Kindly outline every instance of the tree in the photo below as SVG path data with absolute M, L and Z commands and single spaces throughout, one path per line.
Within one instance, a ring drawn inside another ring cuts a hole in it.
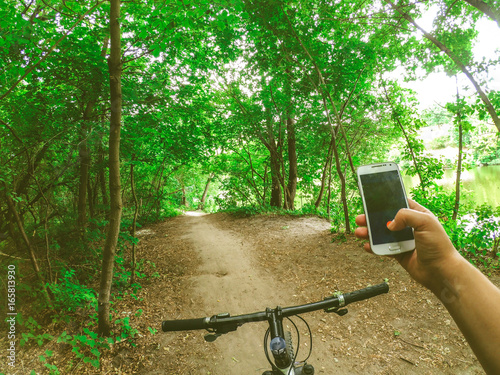
M 459 91 L 458 80 L 456 80 L 456 103 L 447 103 L 446 107 L 448 111 L 454 114 L 454 123 L 458 129 L 458 149 L 455 188 L 455 202 L 453 210 L 452 220 L 456 220 L 458 216 L 460 205 L 460 193 L 461 177 L 463 166 L 463 132 L 469 132 L 472 128 L 472 124 L 468 121 L 468 117 L 474 110 L 466 103 L 465 99 L 460 97 Z
M 497 23 L 500 28 L 500 11 L 498 8 L 498 3 L 496 8 L 481 0 L 464 0 L 472 6 L 476 8 L 483 13 L 489 17 Z
M 122 110 L 122 95 L 121 80 L 122 68 L 120 14 L 121 0 L 111 0 L 109 17 L 110 33 L 110 53 L 108 61 L 110 84 L 110 100 L 111 110 L 109 144 L 109 168 L 110 206 L 109 226 L 103 251 L 103 257 L 98 304 L 98 329 L 100 334 L 104 336 L 110 336 L 110 315 L 109 311 L 111 287 L 113 274 L 114 260 L 121 220 L 122 207 L 120 171 L 120 138 Z
M 497 113 L 487 94 L 484 91 L 479 83 L 468 68 L 466 63 L 448 46 L 433 35 L 418 25 L 412 16 L 400 6 L 389 0 L 384 0 L 407 21 L 422 33 L 426 39 L 433 43 L 438 49 L 446 54 L 453 62 L 456 66 L 470 81 L 479 95 L 484 104 L 496 127 L 500 132 L 500 118 Z M 470 46 L 467 52 L 470 54 Z

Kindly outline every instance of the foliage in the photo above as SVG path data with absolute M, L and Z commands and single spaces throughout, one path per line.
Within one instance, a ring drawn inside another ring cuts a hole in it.
M 95 291 L 83 285 L 81 285 L 75 277 L 75 270 L 63 270 L 63 276 L 59 281 L 59 283 L 49 284 L 48 286 L 53 293 L 55 306 L 60 312 L 72 312 L 79 308 L 96 308 L 97 303 L 97 299 Z
M 445 229 L 453 244 L 458 251 L 472 263 L 488 272 L 492 269 L 498 269 L 500 265 L 500 207 L 494 208 L 486 204 L 475 207 L 470 204 L 462 204 L 460 208 L 460 214 L 458 220 L 452 220 L 454 205 L 454 192 L 446 192 L 441 186 L 435 185 L 433 189 L 428 191 L 427 195 L 423 196 L 421 190 L 417 189 L 412 191 L 412 198 L 419 202 L 436 215 Z
M 487 165 L 500 164 L 500 139 L 497 133 L 491 128 L 493 127 L 482 124 L 474 129 L 473 135 L 470 146 L 474 163 L 480 165 Z
M 493 209 L 490 205 L 481 205 L 466 215 L 462 216 L 461 220 L 445 225 L 445 227 L 456 248 L 468 259 L 474 264 L 488 271 L 492 269 L 500 269 L 500 208 Z

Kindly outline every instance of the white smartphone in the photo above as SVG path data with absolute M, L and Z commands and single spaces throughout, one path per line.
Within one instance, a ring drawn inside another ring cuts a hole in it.
M 366 217 L 371 249 L 376 255 L 393 255 L 413 250 L 415 247 L 415 242 L 412 227 L 407 227 L 400 231 L 394 232 L 390 231 L 387 227 L 388 222 L 393 220 L 398 211 L 402 208 L 408 208 L 408 203 L 403 183 L 401 177 L 398 165 L 392 162 L 383 163 L 360 166 L 357 170 L 359 188 Z

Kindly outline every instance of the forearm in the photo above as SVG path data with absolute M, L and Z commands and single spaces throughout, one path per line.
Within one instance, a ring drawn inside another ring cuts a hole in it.
M 471 347 L 487 374 L 500 374 L 500 318 L 500 290 L 494 285 L 478 270 L 460 256 L 457 256 L 440 275 L 431 289 L 436 296 L 440 299 L 451 315 Z

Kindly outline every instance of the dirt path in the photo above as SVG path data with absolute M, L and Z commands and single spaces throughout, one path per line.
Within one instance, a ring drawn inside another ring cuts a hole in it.
M 102 367 L 112 374 L 134 373 L 143 375 L 176 374 L 259 375 L 267 369 L 262 344 L 266 323 L 245 324 L 236 331 L 220 337 L 213 343 L 204 342 L 204 331 L 177 332 L 148 334 L 147 327 L 159 327 L 162 320 L 196 318 L 226 312 L 236 315 L 262 310 L 266 307 L 297 305 L 323 299 L 337 291 L 347 292 L 389 279 L 390 289 L 388 294 L 351 305 L 346 316 L 316 312 L 304 315 L 313 331 L 313 353 L 308 362 L 314 365 L 317 374 L 398 374 L 483 374 L 475 357 L 447 312 L 433 295 L 418 285 L 392 260 L 367 254 L 361 248 L 361 243 L 351 236 L 343 238 L 331 235 L 328 221 L 313 217 L 259 216 L 243 218 L 222 214 L 177 217 L 146 228 L 140 243 L 141 256 L 154 263 L 158 276 L 145 282 L 141 293 L 142 301 L 131 306 L 117 306 L 118 310 L 144 310 L 140 318 L 131 320 L 143 334 L 136 341 L 137 347 L 115 350 L 113 358 Z M 305 326 L 299 325 L 301 337 L 301 360 L 308 354 L 309 340 Z
M 268 368 L 262 345 L 267 323 L 246 324 L 212 343 L 204 341 L 205 331 L 160 332 L 162 320 L 197 318 L 225 312 L 235 315 L 260 311 L 267 307 L 298 305 L 323 299 L 337 291 L 348 292 L 389 279 L 390 290 L 388 294 L 350 305 L 348 314 L 342 317 L 320 311 L 304 315 L 312 330 L 313 353 L 307 362 L 315 366 L 316 374 L 433 374 L 483 374 L 481 367 L 458 329 L 440 302 L 429 292 L 414 282 L 394 260 L 364 253 L 361 243 L 352 236 L 332 235 L 328 221 L 315 217 L 267 216 L 237 217 L 226 214 L 180 216 L 141 229 L 139 247 L 141 288 L 136 295 L 115 299 L 113 305 L 113 320 L 128 318 L 131 333 L 102 353 L 99 370 L 83 362 L 72 363 L 72 374 L 203 375 L 260 375 Z M 53 363 L 63 370 L 74 357 L 70 346 L 54 341 L 47 347 L 32 346 L 21 351 L 19 361 L 25 368 L 40 368 L 39 374 L 46 370 L 38 359 L 47 348 L 54 351 Z M 75 324 L 57 325 L 58 332 L 51 332 L 56 338 L 65 330 L 72 335 L 80 334 L 86 325 L 83 316 L 75 315 Z M 303 324 L 298 324 L 301 338 L 299 360 L 304 359 L 310 349 L 308 332 Z M 494 284 L 500 285 L 499 275 L 491 277 Z
M 278 288 L 278 283 L 272 274 L 264 272 L 254 260 L 256 249 L 241 236 L 218 228 L 212 224 L 209 216 L 192 216 L 187 223 L 189 228 L 183 237 L 193 244 L 202 262 L 199 268 L 200 275 L 193 277 L 193 298 L 201 304 L 197 316 L 210 316 L 215 313 L 229 312 L 233 315 L 262 311 L 266 306 L 273 306 L 281 302 L 283 297 L 292 294 L 284 283 Z M 264 366 L 267 362 L 263 351 L 262 342 L 264 333 L 266 329 L 266 323 L 254 323 L 241 326 L 237 332 L 221 336 L 216 340 L 215 344 L 220 354 L 217 359 L 215 373 L 220 374 L 246 374 L 261 373 L 265 370 Z

